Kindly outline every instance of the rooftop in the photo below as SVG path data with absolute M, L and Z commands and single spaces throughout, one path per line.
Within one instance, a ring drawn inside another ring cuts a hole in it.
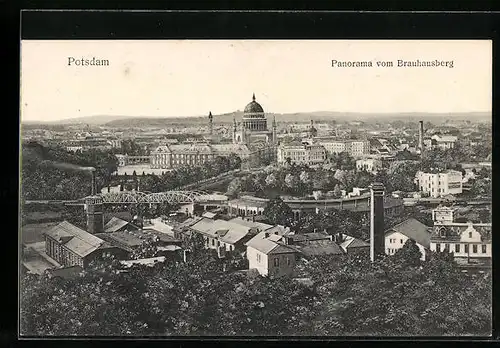
M 82 257 L 86 256 L 103 246 L 105 241 L 77 227 L 66 221 L 64 221 L 45 232 L 45 234 L 57 241 L 65 245 L 65 247 Z
M 429 227 L 425 225 L 419 221 L 413 218 L 410 218 L 396 225 L 389 229 L 384 233 L 387 235 L 396 232 L 400 233 L 413 240 L 419 244 L 426 248 L 430 248 L 430 234 Z
M 294 239 L 294 243 L 291 247 L 295 249 L 307 257 L 313 256 L 326 255 L 340 255 L 345 253 L 340 246 L 335 242 L 328 239 L 324 239 L 322 240 L 312 240 L 296 242 Z
M 246 243 L 246 246 L 253 248 L 265 254 L 272 254 L 293 253 L 297 252 L 296 250 L 279 242 L 281 239 L 280 237 L 286 233 L 284 230 L 278 230 L 266 237 L 266 232 L 262 231 L 255 236 Z
M 119 230 L 129 224 L 130 223 L 126 221 L 116 217 L 113 217 L 105 224 L 104 229 L 105 232 L 115 232 Z
M 222 242 L 230 244 L 234 244 L 243 238 L 250 233 L 251 228 L 237 223 L 223 220 L 214 220 L 206 218 L 203 218 L 191 226 L 191 230 L 192 229 L 203 234 L 208 235 L 213 238 L 219 238 Z M 221 233 L 222 230 L 226 233 Z

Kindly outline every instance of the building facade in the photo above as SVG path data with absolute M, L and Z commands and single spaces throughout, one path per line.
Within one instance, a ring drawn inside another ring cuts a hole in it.
M 458 171 L 453 170 L 449 170 L 444 172 L 438 173 L 430 173 L 418 172 L 416 176 L 420 192 L 426 193 L 431 197 L 436 198 L 450 194 L 453 195 L 462 193 L 462 173 Z
M 481 223 L 475 224 L 471 222 L 467 223 L 451 223 L 435 225 L 433 231 L 430 241 L 430 250 L 437 252 L 448 252 L 453 254 L 455 260 L 461 263 L 472 263 L 490 261 L 492 256 L 492 242 L 491 223 Z
M 326 150 L 328 154 L 337 154 L 343 152 L 347 152 L 350 156 L 355 157 L 361 157 L 370 154 L 370 144 L 369 140 L 342 140 L 331 138 L 320 138 L 318 137 L 313 140 L 317 143 L 323 146 Z
M 409 239 L 413 239 L 421 252 L 421 260 L 425 260 L 428 256 L 428 251 L 430 248 L 430 242 L 431 232 L 429 231 L 429 227 L 423 224 L 416 219 L 410 218 L 395 226 L 385 232 L 385 253 L 388 255 L 394 255 L 398 250 L 402 248 Z
M 454 148 L 455 144 L 456 143 L 458 138 L 456 136 L 446 135 L 433 135 L 430 139 L 435 141 L 435 145 L 432 147 L 436 147 L 440 149 L 445 150 Z
M 270 144 L 274 144 L 277 142 L 276 133 L 276 123 L 274 118 L 273 120 L 272 129 L 268 130 L 267 119 L 264 110 L 258 102 L 256 102 L 255 93 L 252 97 L 252 101 L 245 107 L 242 119 L 239 126 L 234 118 L 233 123 L 233 144 L 248 144 L 254 142 L 262 142 Z
M 65 220 L 44 233 L 45 237 L 45 253 L 64 267 L 79 266 L 83 268 L 87 267 L 91 261 L 100 258 L 106 254 L 112 255 L 121 259 L 127 256 L 127 252 L 119 248 L 111 246 L 103 240 L 73 225 Z
M 437 208 L 432 210 L 432 218 L 434 225 L 446 225 L 454 222 L 455 215 L 456 209 L 450 207 L 444 206 L 438 206 Z
M 359 171 L 365 171 L 374 173 L 381 169 L 382 169 L 383 164 L 381 160 L 372 158 L 368 158 L 364 159 L 361 159 L 356 161 L 356 169 Z
M 251 239 L 246 244 L 247 248 L 246 254 L 249 264 L 249 269 L 254 269 L 258 271 L 260 275 L 264 276 L 277 277 L 287 275 L 293 275 L 296 263 L 298 252 L 294 249 L 281 242 L 282 236 L 288 232 L 285 230 L 277 229 L 273 231 L 270 230 L 261 232 Z
M 150 164 L 151 168 L 173 169 L 177 167 L 189 165 L 196 166 L 213 160 L 218 156 L 228 156 L 233 153 L 241 158 L 242 160 L 247 158 L 253 154 L 246 144 L 212 144 L 204 142 L 202 143 L 182 144 L 164 145 L 160 146 L 150 153 Z

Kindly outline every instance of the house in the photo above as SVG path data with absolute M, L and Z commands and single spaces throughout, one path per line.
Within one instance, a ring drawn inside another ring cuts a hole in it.
M 436 134 L 431 137 L 431 140 L 435 140 L 436 144 L 435 146 L 443 150 L 454 148 L 455 144 L 457 141 L 457 136 L 447 135 L 440 135 Z
M 491 261 L 492 253 L 492 223 L 469 223 L 451 223 L 435 225 L 430 240 L 430 250 L 438 252 L 446 252 L 453 253 L 454 259 L 460 263 L 473 263 Z
M 372 158 L 366 158 L 364 159 L 360 159 L 356 161 L 356 167 L 357 171 L 360 171 L 375 172 L 375 173 L 382 168 L 382 161 L 378 159 Z
M 346 254 L 365 255 L 369 256 L 370 252 L 370 244 L 360 239 L 350 236 L 343 234 L 339 234 L 336 241 L 342 249 Z
M 124 220 L 117 217 L 113 217 L 105 224 L 104 228 L 104 232 L 108 233 L 115 232 L 130 230 L 136 230 L 139 228 L 138 227 Z
M 424 260 L 427 258 L 428 250 L 430 250 L 430 234 L 429 227 L 420 222 L 414 218 L 410 218 L 396 225 L 385 232 L 385 248 L 386 254 L 391 255 L 395 254 L 398 250 L 402 248 L 408 239 L 412 239 L 417 245 L 422 255 L 421 259 Z
M 285 244 L 298 251 L 302 257 L 308 259 L 313 257 L 325 255 L 336 256 L 344 255 L 344 251 L 339 245 L 337 240 L 333 241 L 333 236 L 325 233 L 320 233 L 312 232 L 314 233 L 294 234 L 288 234 L 283 237 Z
M 123 231 L 108 233 L 99 233 L 95 235 L 111 244 L 127 251 L 129 255 L 143 245 L 145 241 L 154 241 L 157 247 L 175 246 L 179 247 L 182 241 L 167 234 L 156 231 L 152 229 L 145 230 Z
M 77 265 L 85 269 L 91 261 L 101 258 L 106 254 L 113 255 L 118 258 L 122 258 L 126 256 L 126 251 L 118 247 L 113 246 L 102 239 L 79 228 L 66 221 L 63 221 L 45 232 L 45 251 L 47 255 L 62 265 L 68 267 Z
M 244 223 L 243 220 L 235 220 L 235 219 L 228 221 L 217 219 L 201 218 L 189 227 L 190 231 L 201 234 L 205 241 L 205 248 L 212 249 L 219 251 L 221 258 L 225 252 L 244 249 L 244 243 L 257 234 L 262 228 L 258 225 L 266 225 L 264 224 L 249 222 Z
M 446 206 L 441 205 L 436 208 L 432 210 L 432 219 L 434 223 L 434 225 L 443 225 L 453 223 L 457 209 Z
M 277 228 L 272 231 L 262 231 L 252 238 L 245 244 L 247 248 L 246 254 L 249 264 L 249 269 L 254 269 L 258 271 L 260 275 L 276 277 L 286 275 L 293 275 L 295 267 L 298 251 L 290 246 L 285 245 L 281 237 L 288 232 L 285 228 Z
M 417 172 L 415 180 L 418 184 L 420 191 L 427 194 L 431 197 L 436 198 L 448 195 L 449 194 L 453 195 L 462 193 L 462 172 L 453 170 L 448 170 L 441 172 L 434 172 L 426 173 L 421 171 Z

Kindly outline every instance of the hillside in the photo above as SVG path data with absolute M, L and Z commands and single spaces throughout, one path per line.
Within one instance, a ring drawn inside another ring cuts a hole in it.
M 375 113 L 371 114 L 355 113 L 347 113 L 323 111 L 313 112 L 278 114 L 271 113 L 267 114 L 268 119 L 275 117 L 278 123 L 283 123 L 296 122 L 300 123 L 309 122 L 310 120 L 327 122 L 338 121 L 342 122 L 349 121 L 376 121 L 380 122 L 400 120 L 409 121 L 416 121 L 420 120 L 429 121 L 443 121 L 449 119 L 482 121 L 491 120 L 491 114 L 487 113 L 438 114 L 424 113 L 401 113 L 387 114 Z M 114 120 L 104 125 L 111 127 L 160 126 L 195 124 L 204 124 L 208 121 L 206 117 L 174 117 L 168 118 L 135 117 L 131 118 Z M 233 118 L 240 120 L 243 114 L 240 110 L 236 112 L 218 115 L 214 115 L 214 124 L 228 124 L 233 122 Z
M 480 112 L 468 113 L 456 113 L 452 114 L 442 113 L 354 113 L 323 111 L 305 112 L 279 114 L 269 113 L 267 115 L 268 119 L 275 117 L 278 123 L 299 122 L 297 123 L 309 122 L 310 120 L 327 122 L 338 121 L 342 122 L 349 121 L 375 121 L 380 122 L 400 120 L 409 121 L 416 121 L 421 120 L 433 122 L 437 120 L 442 121 L 449 119 L 458 120 L 491 121 L 491 113 Z M 96 115 L 69 119 L 50 122 L 23 122 L 23 124 L 30 125 L 40 124 L 53 125 L 74 125 L 79 124 L 100 125 L 110 127 L 163 127 L 167 126 L 204 124 L 208 121 L 206 116 L 172 117 L 125 116 L 115 115 Z M 218 115 L 214 115 L 214 124 L 228 124 L 233 122 L 233 118 L 240 120 L 243 114 L 242 110 Z

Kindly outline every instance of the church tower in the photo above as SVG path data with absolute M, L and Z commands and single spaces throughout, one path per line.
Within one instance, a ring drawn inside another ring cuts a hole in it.
M 310 125 L 310 136 L 311 138 L 315 138 L 317 135 L 317 130 L 314 126 L 314 122 L 311 118 Z
M 237 142 L 237 124 L 235 119 L 233 116 L 233 125 L 232 136 L 233 144 L 236 144 Z

